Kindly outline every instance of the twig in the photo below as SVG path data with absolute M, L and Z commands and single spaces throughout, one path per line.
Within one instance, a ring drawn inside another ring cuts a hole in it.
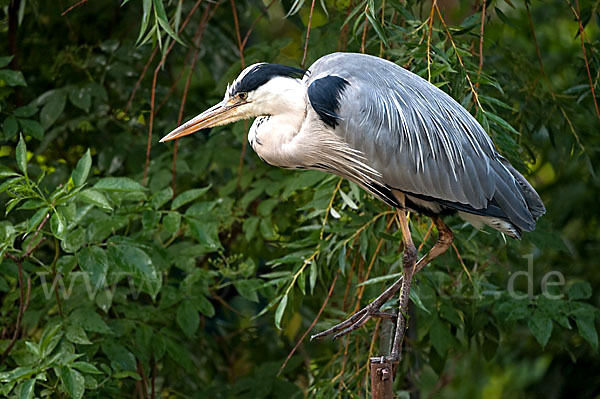
M 365 8 L 365 17 L 363 30 L 362 34 L 361 45 L 361 53 L 365 53 L 365 49 L 366 35 L 368 27 L 368 19 L 367 14 L 369 10 L 369 5 L 368 2 Z
M 159 71 L 161 70 L 169 54 L 173 48 L 176 42 L 173 40 L 161 58 L 161 60 L 154 70 L 152 85 L 150 119 L 149 124 L 145 166 L 144 167 L 143 184 L 146 186 L 150 160 L 150 154 L 152 143 L 152 138 L 155 109 L 155 102 L 157 79 Z M 180 33 L 184 30 L 193 15 L 203 0 L 197 0 L 197 1 L 190 11 L 180 27 L 179 32 Z
M 479 87 L 479 77 L 480 77 L 483 65 L 483 55 L 484 33 L 485 19 L 486 13 L 487 1 L 483 0 L 482 5 L 481 17 L 480 30 L 479 53 L 478 79 L 476 83 L 476 87 Z
M 142 81 L 146 74 L 149 67 L 157 53 L 160 47 L 155 47 L 152 52 L 151 55 L 145 65 L 140 76 L 137 81 L 132 92 L 125 108 L 125 112 L 127 113 L 131 105 L 136 93 L 140 86 Z M 195 12 L 202 1 L 203 0 L 198 0 L 186 17 L 179 30 L 178 33 L 181 33 L 188 23 L 191 17 Z
M 319 311 L 311 324 L 298 341 L 294 347 L 290 352 L 283 363 L 278 372 L 277 376 L 279 376 L 282 372 L 290 359 L 302 342 L 307 336 L 312 329 L 318 321 L 328 302 L 332 295 L 334 287 L 336 283 L 339 273 L 339 268 L 335 275 L 331 285 L 329 289 L 328 294 L 323 303 Z
M 385 25 L 385 0 L 382 0 L 381 13 L 381 22 L 383 28 Z M 383 57 L 384 49 L 384 45 L 383 41 L 380 41 L 380 52 L 379 56 L 380 58 Z
M 241 37 L 236 5 L 235 0 L 231 0 L 232 11 L 234 22 L 235 31 L 238 44 L 238 49 L 240 57 L 241 68 L 244 69 L 245 67 L 244 49 Z M 247 148 L 246 133 L 244 133 L 244 137 L 242 141 L 242 149 L 240 155 L 238 166 L 237 186 L 240 187 L 242 173 L 243 171 L 243 161 Z M 248 122 L 244 120 L 244 132 L 248 131 Z
M 473 284 L 473 281 L 471 275 L 462 258 L 455 244 L 453 243 L 452 242 L 452 246 L 455 252 L 460 263 L 467 275 L 471 283 Z
M 144 67 L 134 87 L 125 108 L 125 113 L 127 113 L 128 112 L 136 93 L 140 86 L 142 81 L 144 78 L 151 63 L 158 52 L 159 47 L 155 47 L 152 52 L 151 55 L 144 66 Z
M 151 395 L 150 399 L 155 399 L 155 382 L 157 375 L 157 365 L 156 361 L 153 361 L 152 368 L 151 387 Z
M 242 50 L 243 49 L 244 49 L 250 36 L 257 24 L 263 17 L 265 13 L 271 6 L 275 1 L 276 0 L 271 0 L 267 6 L 265 8 L 265 12 L 261 12 L 258 17 L 254 20 L 243 39 L 241 43 Z
M 572 10 L 576 17 L 579 27 L 582 50 L 587 73 L 588 77 L 593 100 L 597 117 L 600 123 L 600 112 L 595 93 L 594 85 L 590 69 L 587 53 L 585 46 L 584 35 L 584 29 L 581 20 L 580 13 L 579 0 L 575 0 L 576 8 L 575 11 L 570 3 L 569 4 Z
M 430 66 L 432 62 L 431 59 L 431 40 L 433 25 L 434 17 L 434 13 L 435 7 L 437 3 L 437 0 L 434 0 L 432 4 L 431 11 L 430 11 L 427 36 L 427 65 L 428 77 L 428 81 L 431 81 L 431 71 Z
M 61 16 L 64 16 L 71 11 L 76 8 L 86 3 L 87 3 L 88 0 L 80 0 L 80 1 L 71 6 L 61 13 Z
M 528 3 L 526 0 L 525 5 L 528 17 L 528 20 L 535 48 L 538 61 L 540 68 L 541 73 L 547 85 L 553 100 L 555 99 L 555 94 L 553 90 L 552 85 L 545 72 L 541 55 L 540 49 L 538 44 L 537 37 L 534 27 L 532 18 Z
M 301 68 L 304 69 L 307 55 L 307 52 L 309 39 L 311 27 L 314 8 L 315 2 L 315 0 L 312 0 L 309 16 L 305 41 L 304 47 L 304 51 L 302 60 L 301 64 Z
M 31 289 L 31 280 L 28 276 L 27 285 L 27 294 L 25 295 L 23 280 L 23 270 L 22 265 L 23 257 L 16 257 L 9 253 L 6 253 L 6 256 L 13 260 L 17 264 L 19 288 L 19 305 L 15 327 L 11 340 L 0 358 L 0 364 L 3 364 L 5 359 L 9 354 L 15 344 L 21 327 L 21 323 L 24 313 L 28 307 Z
M 448 26 L 447 26 L 439 8 L 434 0 L 434 5 L 441 22 L 445 29 L 448 37 L 452 45 L 460 65 L 464 68 L 465 72 L 465 76 L 469 84 L 471 91 L 473 95 L 475 105 L 483 112 L 485 112 L 479 100 L 478 94 L 474 87 L 474 86 L 470 78 L 469 74 L 456 45 L 449 30 Z
M 427 231 L 422 241 L 417 250 L 417 253 L 421 251 L 421 250 L 428 238 L 432 231 L 433 225 L 434 225 L 433 222 L 431 222 Z
M 137 371 L 141 378 L 141 382 L 139 379 L 138 382 L 138 386 L 141 386 L 140 396 L 146 399 L 148 398 L 148 393 L 147 389 L 148 383 L 146 375 L 144 371 L 143 366 L 139 360 L 138 359 L 137 366 Z
M 186 81 L 179 111 L 177 125 L 181 125 L 192 76 L 198 59 L 200 45 L 209 20 L 220 3 L 216 3 L 211 14 L 210 7 L 207 7 L 195 34 L 193 41 L 195 45 L 195 49 L 192 56 L 192 60 Z M 175 195 L 176 189 L 176 169 L 178 150 L 178 139 L 175 139 L 174 146 L 172 164 L 172 187 L 173 195 Z
M 232 11 L 237 42 L 238 44 L 238 48 L 240 55 L 241 66 L 243 70 L 245 67 L 245 61 L 243 51 L 242 41 L 241 36 L 237 11 L 235 0 L 230 0 L 232 8 Z
M 384 238 L 380 238 L 380 239 L 374 252 L 371 258 L 371 260 L 368 266 L 367 271 L 365 276 L 365 280 L 368 280 L 371 271 L 377 256 L 383 244 L 384 240 Z M 363 286 L 359 287 L 359 291 L 358 294 L 359 302 L 363 294 L 366 287 L 364 284 Z M 387 224 L 384 232 L 387 233 L 389 229 L 393 223 L 394 219 L 393 215 Z

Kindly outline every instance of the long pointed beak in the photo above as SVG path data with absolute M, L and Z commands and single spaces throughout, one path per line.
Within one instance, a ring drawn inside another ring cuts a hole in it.
M 233 110 L 238 106 L 244 104 L 244 102 L 231 103 L 224 101 L 222 101 L 172 131 L 161 139 L 160 142 L 164 142 L 179 138 L 196 132 L 200 130 L 216 126 L 222 124 L 227 123 L 227 120 L 231 118 Z

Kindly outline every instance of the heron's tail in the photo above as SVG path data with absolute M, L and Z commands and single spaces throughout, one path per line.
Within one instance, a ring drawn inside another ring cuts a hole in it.
M 505 222 L 508 222 L 515 232 L 512 236 L 516 238 L 520 238 L 520 231 L 533 231 L 536 226 L 536 220 L 546 212 L 545 207 L 539 195 L 524 177 L 504 158 L 500 157 L 501 162 L 496 164 L 494 168 L 497 175 L 496 184 L 496 190 L 493 197 L 492 202 L 496 203 L 506 216 Z M 503 232 L 504 229 L 489 223 L 485 223 Z

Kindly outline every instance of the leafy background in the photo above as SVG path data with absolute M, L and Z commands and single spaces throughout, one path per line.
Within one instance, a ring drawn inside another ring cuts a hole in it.
M 323 173 L 278 170 L 262 163 L 246 145 L 247 121 L 193 135 L 176 144 L 157 144 L 159 137 L 220 99 L 225 88 L 243 67 L 260 60 L 306 67 L 322 55 L 338 50 L 365 52 L 388 58 L 440 86 L 476 116 L 504 155 L 536 185 L 548 208 L 536 231 L 515 242 L 492 231 L 477 231 L 457 218 L 446 219 L 456 234 L 455 247 L 421 272 L 413 286 L 410 327 L 394 388 L 398 397 L 487 398 L 598 397 L 599 249 L 598 174 L 600 118 L 597 103 L 600 58 L 598 1 L 449 1 L 425 2 L 392 0 L 260 1 L 145 0 L 116 2 L 1 0 L 0 5 L 0 190 L 3 219 L 0 223 L 0 397 L 278 398 L 369 397 L 368 356 L 384 353 L 389 348 L 389 325 L 375 321 L 340 341 L 309 342 L 306 334 L 328 327 L 377 296 L 400 272 L 401 242 L 392 210 L 347 182 Z M 411 215 L 412 233 L 422 253 L 432 246 L 429 219 Z M 531 287 L 526 276 L 513 274 L 530 270 Z

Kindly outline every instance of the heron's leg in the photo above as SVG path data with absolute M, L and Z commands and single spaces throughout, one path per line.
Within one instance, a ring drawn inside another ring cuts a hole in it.
M 413 253 L 411 248 L 414 248 L 408 227 L 408 223 L 405 217 L 400 219 L 403 237 L 405 241 L 403 280 L 400 293 L 400 301 L 395 333 L 390 359 L 395 362 L 399 361 L 401 357 L 401 349 L 407 325 L 408 305 L 408 301 L 412 277 L 435 258 L 441 255 L 451 246 L 453 239 L 453 235 L 450 229 L 438 215 L 431 218 L 438 229 L 438 238 L 435 244 L 430 251 L 415 264 L 413 263 L 416 256 L 416 248 Z
M 395 318 L 396 316 L 392 314 L 379 312 L 379 309 L 401 289 L 404 278 L 400 277 L 394 284 L 389 287 L 378 297 L 368 305 L 352 315 L 350 318 L 322 332 L 311 336 L 311 339 L 320 339 L 333 334 L 334 339 L 347 334 L 359 328 L 367 322 L 371 317 L 378 317 Z M 433 221 L 437 228 L 439 233 L 437 242 L 428 253 L 419 260 L 414 267 L 415 273 L 419 271 L 435 258 L 445 252 L 452 243 L 452 233 L 448 227 L 444 224 L 440 217 L 434 217 Z
M 404 336 L 407 319 L 408 302 L 412 278 L 416 270 L 417 249 L 414 244 L 409 230 L 407 214 L 405 208 L 398 211 L 399 220 L 404 243 L 403 262 L 403 275 L 402 284 L 400 290 L 399 308 L 396 323 L 396 327 L 391 354 L 391 361 L 397 361 L 400 357 L 400 350 Z

